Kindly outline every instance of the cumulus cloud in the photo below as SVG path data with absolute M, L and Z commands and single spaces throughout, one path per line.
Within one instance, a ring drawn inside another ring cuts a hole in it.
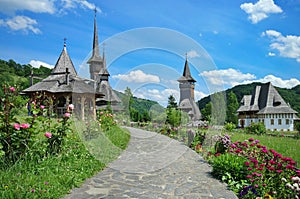
M 254 4 L 252 3 L 244 3 L 240 5 L 240 8 L 245 11 L 249 15 L 248 19 L 254 24 L 255 24 L 269 16 L 269 14 L 278 13 L 279 13 L 283 12 L 281 8 L 277 5 L 275 4 L 273 0 L 259 0 L 258 2 Z
M 278 51 L 280 56 L 289 58 L 293 58 L 297 60 L 297 62 L 300 62 L 300 36 L 291 35 L 283 36 L 281 33 L 274 30 L 268 30 L 264 32 L 263 31 L 262 36 L 267 36 L 272 39 L 271 40 L 270 48 Z
M 204 71 L 200 73 L 200 76 L 204 77 L 205 80 L 209 83 L 213 85 L 223 86 L 222 85 L 234 86 L 238 84 L 243 81 L 247 80 L 251 80 L 256 78 L 255 75 L 249 73 L 245 74 L 237 70 L 230 68 L 229 69 L 219 70 Z
M 279 77 L 275 77 L 274 75 L 267 75 L 263 78 L 257 79 L 255 75 L 248 73 L 245 74 L 237 70 L 230 68 L 229 69 L 219 70 L 205 71 L 200 74 L 201 75 L 202 75 L 207 82 L 213 85 L 219 86 L 232 87 L 241 84 L 247 84 L 255 82 L 260 82 L 264 83 L 271 82 L 274 86 L 284 88 L 291 88 L 296 86 L 300 84 L 300 82 L 298 79 L 294 78 L 289 79 L 285 80 Z
M 285 80 L 282 79 L 273 75 L 268 75 L 263 78 L 251 81 L 246 81 L 242 82 L 242 84 L 246 84 L 254 82 L 260 82 L 264 83 L 271 82 L 274 86 L 284 88 L 292 88 L 300 84 L 300 81 L 298 79 L 294 78 L 289 79 Z
M 24 33 L 28 33 L 30 31 L 36 34 L 40 34 L 41 33 L 40 29 L 36 27 L 37 25 L 37 21 L 33 19 L 26 16 L 16 16 L 10 19 L 0 21 L 0 26 L 6 26 L 10 28 L 10 29 L 14 31 L 18 31 L 20 30 L 26 32 Z
M 164 106 L 167 106 L 169 96 L 172 95 L 174 96 L 177 102 L 178 102 L 179 98 L 179 90 L 167 88 L 162 90 L 155 89 L 151 89 L 143 88 L 144 89 L 140 89 L 133 93 L 136 97 L 147 99 L 151 100 L 156 101 L 160 104 Z
M 20 16 L 15 14 L 19 11 L 27 11 L 35 13 L 44 13 L 53 14 L 58 12 L 61 13 L 66 13 L 65 9 L 66 10 L 78 8 L 86 9 L 90 9 L 92 10 L 96 8 L 98 12 L 101 12 L 101 9 L 97 7 L 92 3 L 86 0 L 28 0 L 0 0 L 0 13 L 11 16 L 15 15 L 16 16 L 5 19 L 0 19 L 0 25 L 5 26 L 9 28 L 14 31 L 22 30 L 27 33 L 32 32 L 37 34 L 42 32 L 37 28 L 38 22 L 34 19 L 27 16 Z
M 92 10 L 96 8 L 98 12 L 102 12 L 100 8 L 96 7 L 95 4 L 89 2 L 85 0 L 62 0 L 63 5 L 63 9 L 71 9 L 79 7 L 86 9 L 88 9 Z
M 194 58 L 199 57 L 201 56 L 196 52 L 198 51 L 193 50 L 189 50 L 191 51 L 187 52 L 187 56 L 190 58 Z
M 197 101 L 207 96 L 208 96 L 208 95 L 202 92 L 195 90 L 194 93 L 195 97 L 194 95 L 195 101 Z
M 144 73 L 142 70 L 136 70 L 131 72 L 127 74 L 120 74 L 112 76 L 112 78 L 117 79 L 119 79 L 128 82 L 138 83 L 142 83 L 151 82 L 158 83 L 160 82 L 160 78 L 158 76 Z
M 7 14 L 12 14 L 16 12 L 17 11 L 30 11 L 36 13 L 48 13 L 52 14 L 54 13 L 56 9 L 55 8 L 54 1 L 50 0 L 5 0 L 1 0 L 0 3 L 0 12 Z
M 37 60 L 31 60 L 29 63 L 32 67 L 37 68 L 38 68 L 42 65 L 43 66 L 51 69 L 54 68 L 54 65 L 51 65 L 47 63 Z

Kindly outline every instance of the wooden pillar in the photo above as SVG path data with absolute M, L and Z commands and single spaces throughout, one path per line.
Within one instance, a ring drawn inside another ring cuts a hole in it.
M 84 120 L 85 116 L 84 110 L 85 108 L 85 97 L 83 96 L 81 96 L 81 103 L 80 101 L 81 107 L 81 119 Z
M 92 103 L 93 109 L 93 119 L 96 120 L 96 102 L 95 98 L 92 98 L 92 101 L 93 105 Z

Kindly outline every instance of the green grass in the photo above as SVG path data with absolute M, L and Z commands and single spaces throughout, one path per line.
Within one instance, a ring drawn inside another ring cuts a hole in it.
M 33 158 L 20 160 L 13 165 L 0 164 L 0 198 L 10 199 L 23 198 L 60 198 L 69 192 L 72 188 L 80 186 L 86 178 L 88 178 L 94 175 L 105 167 L 107 163 L 117 158 L 122 151 L 126 147 L 130 137 L 127 131 L 115 126 L 111 131 L 104 133 L 100 133 L 97 139 L 86 141 L 80 139 L 77 133 L 68 136 L 62 152 L 56 156 L 51 156 L 40 159 Z M 99 147 L 94 151 L 89 150 L 89 145 L 93 145 Z M 73 128 L 78 131 L 81 128 Z M 100 139 L 102 145 L 99 144 Z
M 264 135 L 258 135 L 246 134 L 238 132 L 237 133 L 231 134 L 231 139 L 233 142 L 236 141 L 243 141 L 250 138 L 251 137 L 260 141 L 261 144 L 267 146 L 268 149 L 273 149 L 284 156 L 293 158 L 298 164 L 298 168 L 300 165 L 300 152 L 299 154 L 300 148 L 300 139 L 296 139 L 287 137 L 276 137 Z

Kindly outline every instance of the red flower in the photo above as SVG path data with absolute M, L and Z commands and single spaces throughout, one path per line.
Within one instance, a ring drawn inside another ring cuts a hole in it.
M 250 162 L 245 162 L 244 164 L 247 166 L 251 165 L 250 164 Z
M 16 90 L 15 87 L 11 87 L 8 89 L 12 92 L 14 92 Z
M 283 172 L 283 170 L 277 170 L 278 174 L 279 173 Z
M 52 137 L 52 133 L 48 132 L 47 131 L 44 135 L 45 137 L 50 138 Z
M 17 130 L 20 130 L 20 124 L 16 123 L 12 126 Z
M 30 127 L 30 125 L 28 124 L 21 124 L 20 127 L 24 129 L 26 129 Z

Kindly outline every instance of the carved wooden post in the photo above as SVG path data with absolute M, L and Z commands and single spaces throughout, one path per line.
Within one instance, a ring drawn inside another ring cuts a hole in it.
M 81 103 L 80 101 L 81 105 L 81 119 L 84 120 L 85 116 L 84 110 L 85 108 L 85 97 L 83 96 L 81 96 Z

